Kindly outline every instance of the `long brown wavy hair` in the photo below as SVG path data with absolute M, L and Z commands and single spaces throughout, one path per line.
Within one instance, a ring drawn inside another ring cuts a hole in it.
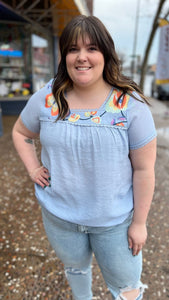
M 127 93 L 131 95 L 132 91 L 136 91 L 147 104 L 148 102 L 146 98 L 139 87 L 132 79 L 128 77 L 123 75 L 121 69 L 121 63 L 119 59 L 115 50 L 115 46 L 112 38 L 110 34 L 104 25 L 97 17 L 93 16 L 89 16 L 79 15 L 71 20 L 64 29 L 62 33 L 59 41 L 60 55 L 61 55 L 57 73 L 54 79 L 52 88 L 52 92 L 56 100 L 58 106 L 59 112 L 58 119 L 64 119 L 69 111 L 69 107 L 65 96 L 65 92 L 69 90 L 73 87 L 73 83 L 71 79 L 68 74 L 66 64 L 66 56 L 72 44 L 76 44 L 79 37 L 81 37 L 84 41 L 87 34 L 92 44 L 92 45 L 96 45 L 103 55 L 105 63 L 103 73 L 103 78 L 106 82 L 112 86 L 121 90 L 122 92 L 121 96 Z

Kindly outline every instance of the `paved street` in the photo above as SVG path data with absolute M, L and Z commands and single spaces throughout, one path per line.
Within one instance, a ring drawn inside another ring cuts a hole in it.
M 1 235 L 0 240 L 0 299 L 23 300 L 33 300 L 37 299 L 46 300 L 50 299 L 55 300 L 71 300 L 71 292 L 64 275 L 63 266 L 57 258 L 48 243 L 42 224 L 40 209 L 34 195 L 34 188 L 19 158 L 14 149 L 11 138 L 11 130 L 16 118 L 15 116 L 3 116 L 3 126 L 4 134 L 0 139 L 0 216 Z M 144 267 L 142 279 L 144 283 L 148 284 L 149 288 L 145 293 L 144 300 L 165 300 L 169 299 L 169 213 L 169 107 L 159 101 L 152 99 L 152 112 L 154 116 L 158 134 L 158 148 L 156 168 L 156 188 L 152 205 L 148 220 L 148 231 L 149 237 L 143 251 L 143 259 Z M 93 260 L 93 289 L 94 299 L 111 300 L 110 295 L 106 288 L 95 260 Z

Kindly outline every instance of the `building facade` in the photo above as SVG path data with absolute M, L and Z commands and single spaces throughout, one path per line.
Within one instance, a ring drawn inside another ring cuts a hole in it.
M 2 113 L 7 114 L 18 114 L 25 104 L 30 95 L 36 91 L 46 83 L 57 71 L 58 57 L 58 39 L 63 29 L 70 19 L 75 16 L 80 14 L 91 15 L 93 7 L 93 0 L 82 0 L 34 0 L 36 1 L 24 0 L 19 1 L 11 0 L 0 1 L 0 101 L 2 109 Z

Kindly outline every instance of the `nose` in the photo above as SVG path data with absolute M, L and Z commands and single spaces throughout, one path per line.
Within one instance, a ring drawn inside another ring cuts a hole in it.
M 78 61 L 86 61 L 87 59 L 86 51 L 84 49 L 80 49 L 82 50 L 79 50 L 78 55 L 77 57 Z

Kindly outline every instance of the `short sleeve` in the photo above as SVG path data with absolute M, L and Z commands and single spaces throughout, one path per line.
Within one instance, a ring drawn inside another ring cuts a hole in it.
M 45 101 L 45 97 L 47 92 L 47 85 L 45 86 L 31 96 L 26 105 L 22 111 L 20 116 L 23 123 L 27 129 L 35 133 L 39 133 L 40 129 L 40 118 L 39 120 L 40 112 L 41 108 Z M 49 83 L 48 84 L 49 86 Z
M 140 148 L 144 146 L 152 140 L 157 136 L 156 130 L 153 118 L 150 110 L 147 104 L 132 98 L 132 104 L 128 112 L 128 130 L 129 144 L 129 148 L 134 150 Z

